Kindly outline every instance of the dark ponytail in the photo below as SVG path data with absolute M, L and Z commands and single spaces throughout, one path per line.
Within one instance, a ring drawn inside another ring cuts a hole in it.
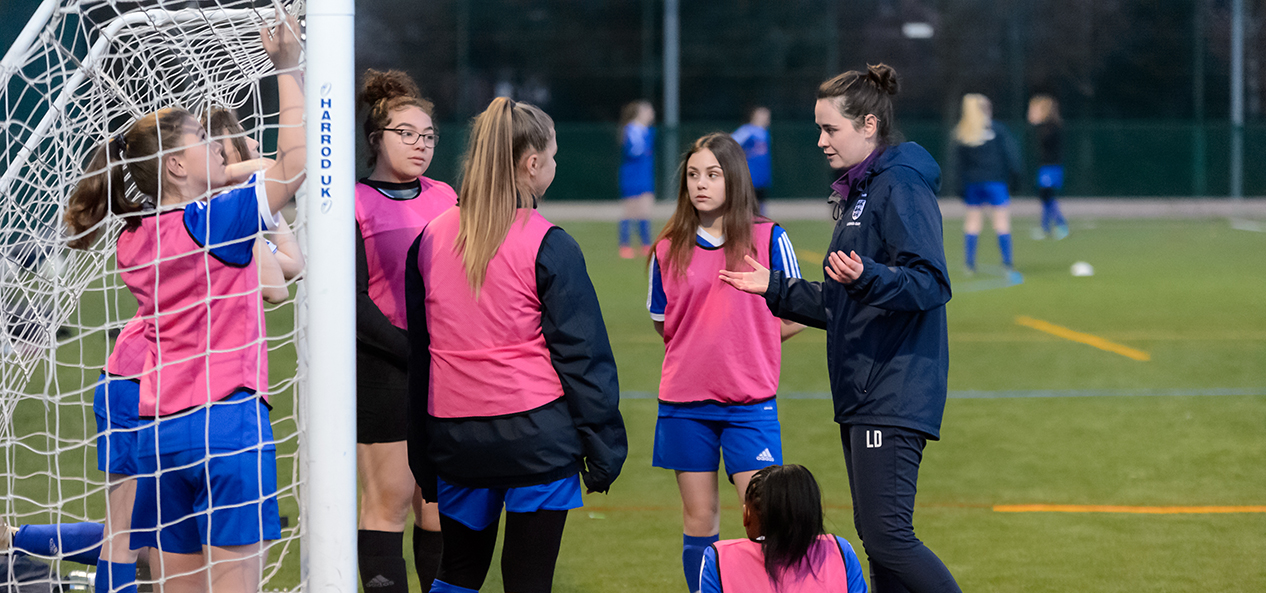
M 145 209 L 144 197 L 149 196 L 156 203 L 161 201 L 162 195 L 160 152 L 170 152 L 182 148 L 183 124 L 194 117 L 183 109 L 169 108 L 147 115 L 130 126 L 126 131 L 108 139 L 96 152 L 86 167 L 84 175 L 71 194 L 63 217 L 70 235 L 67 246 L 77 249 L 89 249 L 96 239 L 100 224 L 110 213 L 118 216 L 139 212 Z M 135 200 L 129 199 L 126 184 L 125 170 L 141 195 Z M 134 228 L 140 224 L 140 219 L 133 216 L 124 216 L 125 228 Z
M 410 106 L 417 107 L 429 116 L 433 117 L 434 106 L 432 102 L 422 97 L 419 87 L 407 73 L 397 70 L 381 71 L 369 69 L 365 72 L 357 102 L 367 108 L 366 117 L 363 124 L 363 132 L 369 147 L 368 167 L 374 168 L 377 161 L 382 129 L 389 124 L 392 112 Z
M 801 465 L 769 466 L 755 473 L 749 482 L 745 496 L 745 505 L 758 513 L 764 538 L 761 543 L 767 573 L 773 582 L 778 582 L 780 575 L 805 561 L 810 548 L 825 531 L 821 496 L 818 484 L 809 470 Z
M 831 78 L 820 85 L 816 94 L 816 99 L 832 99 L 842 115 L 859 123 L 868 115 L 874 115 L 878 121 L 877 134 L 880 145 L 891 145 L 898 141 L 894 126 L 893 106 L 891 97 L 899 92 L 899 81 L 895 70 L 885 64 L 869 65 L 866 72 L 850 71 Z

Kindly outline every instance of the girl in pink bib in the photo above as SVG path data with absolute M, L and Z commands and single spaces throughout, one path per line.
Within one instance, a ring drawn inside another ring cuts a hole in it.
M 65 216 L 72 248 L 91 249 L 108 215 L 123 217 L 124 229 L 116 243 L 116 257 L 122 278 L 137 299 L 147 350 L 140 379 L 139 416 L 155 418 L 138 433 L 139 469 L 136 506 L 155 505 L 156 514 L 132 516 L 134 535 L 159 549 L 167 587 L 198 593 L 214 581 L 217 593 L 257 592 L 267 554 L 265 541 L 281 536 L 276 494 L 276 456 L 267 404 L 267 352 L 258 267 L 251 250 L 261 230 L 273 228 L 277 214 L 303 182 L 306 153 L 297 20 L 292 17 L 261 33 L 262 44 L 279 73 L 278 159 L 243 185 L 230 188 L 221 142 L 213 141 L 193 113 L 173 107 L 140 118 L 100 147 L 68 201 Z M 136 185 L 136 192 L 127 192 L 127 179 Z
M 675 470 L 683 506 L 683 569 L 690 592 L 698 590 L 698 564 L 705 548 L 719 538 L 718 466 L 723 452 L 727 474 L 742 500 L 749 479 L 758 469 L 781 462 L 781 441 L 775 400 L 781 364 L 781 343 L 804 327 L 772 316 L 761 297 L 731 290 L 720 281 L 720 271 L 741 265 L 745 257 L 799 278 L 795 255 L 785 231 L 760 214 L 743 151 L 729 135 L 717 133 L 699 138 L 687 153 L 682 166 L 677 209 L 658 238 L 651 260 L 651 286 L 648 305 L 656 330 L 664 337 L 665 351 L 652 465 Z
M 743 592 L 748 593 L 770 593 L 794 591 L 798 593 L 866 593 L 868 589 L 855 551 L 847 540 L 825 532 L 820 490 L 810 471 L 799 465 L 768 466 L 755 473 L 749 483 L 743 508 L 743 522 L 747 537 L 717 542 L 705 552 L 700 570 L 701 593 Z
M 378 593 L 408 593 L 408 577 L 403 551 L 403 534 L 411 505 L 414 513 L 413 548 L 417 578 L 425 589 L 434 580 L 442 549 L 438 511 L 434 502 L 425 502 L 408 468 L 407 440 L 408 325 L 404 302 L 405 261 L 408 248 L 432 219 L 455 205 L 458 197 L 449 185 L 423 176 L 431 163 L 438 139 L 432 102 L 422 97 L 419 88 L 405 72 L 366 70 L 358 99 L 365 111 L 363 131 L 368 149 L 369 176 L 357 182 L 355 205 L 357 250 L 357 463 L 361 486 L 358 546 L 361 585 Z
M 496 545 L 500 515 L 505 511 L 505 533 L 501 564 L 506 592 L 550 592 L 568 510 L 582 506 L 581 481 L 590 492 L 606 492 L 618 475 L 627 454 L 627 441 L 619 409 L 616 367 L 595 292 L 576 241 L 535 212 L 536 204 L 554 179 L 557 146 L 552 119 L 535 106 L 499 97 L 472 123 L 459 204 L 432 220 L 408 251 L 406 289 L 409 335 L 409 462 L 427 500 L 438 501 L 444 552 L 431 593 L 473 593 L 482 587 Z

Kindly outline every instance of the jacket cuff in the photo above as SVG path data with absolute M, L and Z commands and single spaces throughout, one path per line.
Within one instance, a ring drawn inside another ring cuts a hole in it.
M 848 284 L 843 285 L 846 292 L 851 296 L 862 294 L 868 291 L 878 274 L 874 267 L 879 265 L 872 259 L 862 255 L 863 270 L 859 277 L 852 282 Z
M 771 312 L 777 312 L 780 303 L 786 282 L 785 274 L 780 270 L 770 270 L 770 277 L 767 289 L 763 295 L 767 305 Z

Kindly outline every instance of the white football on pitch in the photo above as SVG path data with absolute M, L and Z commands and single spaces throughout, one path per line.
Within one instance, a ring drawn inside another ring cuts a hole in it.
M 1071 274 L 1075 277 L 1088 277 L 1094 275 L 1094 269 L 1092 265 L 1083 261 L 1075 262 L 1071 267 Z

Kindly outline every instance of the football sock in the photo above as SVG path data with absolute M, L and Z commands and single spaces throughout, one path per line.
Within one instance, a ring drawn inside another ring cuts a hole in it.
M 618 224 L 618 230 L 619 246 L 625 246 L 629 245 L 631 224 L 632 221 L 628 219 L 621 219 Z
M 442 533 L 438 531 L 428 531 L 415 524 L 413 531 L 413 550 L 415 562 L 415 568 L 421 584 L 429 583 L 435 580 L 439 568 L 443 547 Z
M 389 532 L 366 530 L 358 530 L 358 550 L 360 574 L 363 589 L 368 593 L 408 593 L 407 568 L 402 554 L 403 532 Z
M 136 579 L 137 573 L 137 563 L 113 563 L 100 558 L 96 565 L 97 569 L 94 584 L 95 593 L 136 593 L 137 589 Z
M 683 569 L 690 592 L 700 591 L 700 575 L 704 553 L 709 546 L 719 540 L 719 534 L 710 536 L 696 537 L 683 534 L 683 548 L 682 557 Z
M 49 557 L 64 553 L 66 559 L 89 565 L 96 565 L 100 556 L 101 548 L 104 537 L 104 524 L 85 522 L 77 523 L 42 525 L 23 525 L 13 537 L 12 547 L 20 551 L 35 555 Z
M 1011 234 L 998 234 L 998 242 L 1001 253 L 1003 265 L 1008 268 L 1012 268 L 1012 245 Z
M 650 229 L 651 231 L 650 220 L 643 219 L 638 221 L 638 229 L 641 245 L 645 246 L 649 246 L 651 242 L 651 236 Z
M 978 234 L 965 234 L 965 252 L 966 266 L 970 269 L 975 269 L 978 238 Z

